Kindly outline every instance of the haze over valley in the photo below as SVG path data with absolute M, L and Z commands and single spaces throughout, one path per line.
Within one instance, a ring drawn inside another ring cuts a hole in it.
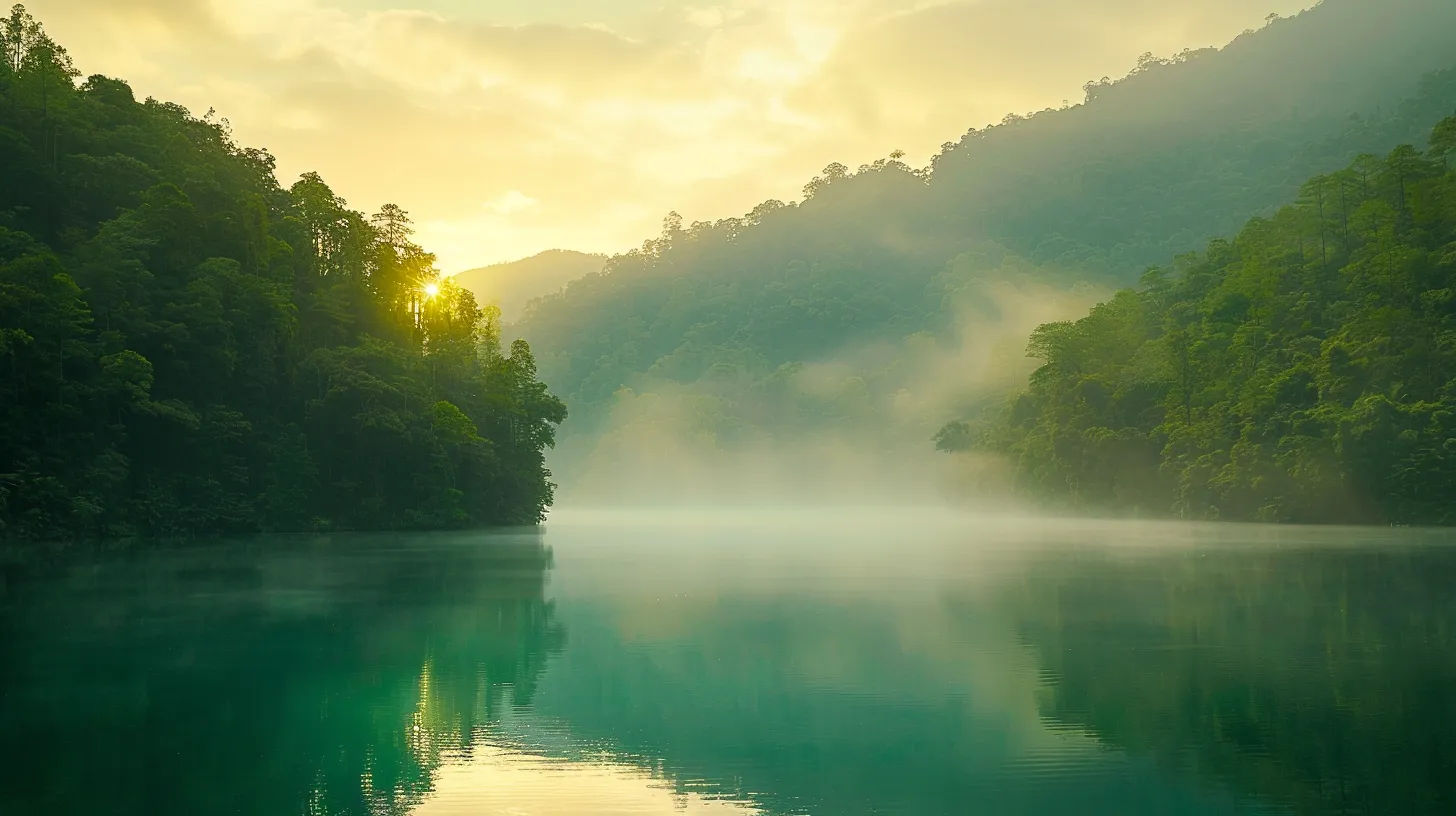
M 151 816 L 622 816 L 996 813 L 1008 816 L 1445 816 L 1456 811 L 1456 647 L 1450 599 L 1456 522 L 1456 2 L 1448 0 L 639 0 L 42 0 L 0 16 L 0 756 L 0 814 Z
M 248 465 L 202 499 L 177 482 L 161 506 L 210 505 L 192 525 L 214 529 L 420 524 L 540 515 L 558 498 L 577 504 L 711 502 L 1033 503 L 1047 510 L 1289 520 L 1444 521 L 1443 502 L 1413 498 L 1401 480 L 1444 459 L 1444 396 L 1446 235 L 1442 159 L 1456 102 L 1456 6 L 1437 0 L 1339 0 L 1257 16 L 1241 3 L 1010 4 L 992 0 L 901 7 L 894 2 L 558 7 L 551 18 L 482 18 L 467 9 L 265 4 L 248 16 L 207 1 L 93 5 L 85 1 L 42 7 L 51 26 L 76 38 L 73 56 L 19 10 L 11 18 L 11 112 L 23 161 L 4 201 L 20 259 L 54 256 L 80 287 L 85 352 L 14 345 L 12 360 L 65 386 L 18 375 L 15 393 L 57 407 L 128 384 L 132 408 L 96 416 L 72 476 L 126 496 L 173 469 L 148 447 L 172 418 L 197 432 L 195 463 L 227 460 L 208 424 L 236 414 Z M 499 356 L 542 389 L 509 396 L 539 425 L 522 438 L 477 370 Z M 1356 460 L 1341 428 L 1362 425 L 1376 395 L 1392 404 L 1371 432 L 1415 440 L 1392 461 Z M 1149 50 L 1041 112 L 1016 113 L 1136 41 Z M 198 323 L 200 285 L 229 305 L 263 274 L 268 308 L 219 314 L 217 329 Z M 56 478 L 42 423 L 16 446 L 17 480 Z M 149 220 L 168 195 L 217 233 L 159 238 Z M 482 509 L 460 479 L 516 480 L 528 510 Z M 93 496 L 84 526 L 139 531 L 157 524 Z M 1362 316 L 1413 328 L 1402 354 L 1355 338 Z M 27 490 L 10 513 L 71 516 L 77 499 Z M 153 90 L 216 95 L 200 120 L 178 105 L 134 101 Z M 488 261 L 534 235 L 554 242 L 530 257 L 459 271 L 466 254 Z M 455 219 L 463 196 L 502 186 L 487 223 Z M 139 71 L 133 85 L 74 69 L 76 59 L 110 59 Z M 204 163 L 163 147 L 167 130 L 208 139 Z M 399 197 L 368 216 L 349 203 L 389 182 Z M 662 207 L 675 206 L 657 226 L 618 217 L 623 208 Z M 1358 272 L 1373 265 L 1402 280 L 1372 291 Z M 198 372 L 223 370 L 241 390 L 226 398 Z M 1354 354 L 1362 374 L 1347 388 L 1332 359 Z M 1309 384 L 1314 403 L 1288 403 L 1289 375 Z M 281 187 L 298 160 L 331 170 Z M 1075 331 L 1077 349 L 1113 355 L 1069 363 L 1061 351 Z M 282 140 L 277 154 L 244 146 L 251 135 Z M 443 455 L 428 489 L 412 469 Z M 528 149 L 502 112 L 536 128 Z M 543 179 L 566 187 L 551 196 L 521 193 Z M 406 357 L 360 352 L 382 338 Z M 1034 71 L 1020 39 L 1040 37 Z M 1119 340 L 1098 333 L 1117 308 Z M 275 100 L 265 114 L 246 102 L 260 92 Z M 55 330 L 16 324 L 27 338 Z M 951 140 L 924 148 L 934 129 Z
M 552 465 L 565 491 L 591 501 L 756 494 L 794 501 L 819 493 L 1001 501 L 1004 485 L 1050 480 L 1040 497 L 1091 511 L 1177 512 L 1294 518 L 1294 498 L 1264 494 L 1253 509 L 1165 494 L 1120 502 L 1080 497 L 1079 480 L 1107 482 L 1111 475 L 1031 474 L 1064 463 L 1035 461 L 987 424 L 1036 365 L 1022 353 L 1035 326 L 1078 317 L 1120 287 L 1138 284 L 1152 265 L 1173 279 L 1210 240 L 1233 239 L 1251 216 L 1270 217 L 1286 204 L 1316 200 L 1312 218 L 1331 219 L 1322 197 L 1342 195 L 1343 222 L 1297 227 L 1275 251 L 1303 253 L 1302 242 L 1320 242 L 1327 267 L 1358 259 L 1348 215 L 1377 195 L 1374 164 L 1363 158 L 1360 189 L 1310 179 L 1342 171 L 1361 155 L 1382 156 L 1399 144 L 1427 145 L 1433 128 L 1456 109 L 1456 88 L 1448 63 L 1456 11 L 1444 3 L 1330 2 L 1290 19 L 1273 19 L 1222 48 L 1143 58 L 1128 77 L 1087 84 L 1081 104 L 969 132 L 918 169 L 897 153 L 853 169 L 832 163 L 806 185 L 799 201 L 763 203 L 741 218 L 688 223 L 674 212 L 644 248 L 608 261 L 607 271 L 539 300 L 513 328 L 540 354 L 542 375 L 572 410 Z M 1137 400 L 1155 404 L 1171 391 L 1159 341 L 1146 347 Z M 1075 435 L 1134 433 L 1123 448 L 1163 448 L 1168 431 L 1123 428 L 1126 417 L 1066 430 Z M 950 421 L 978 439 L 955 442 L 955 462 L 936 461 L 924 444 Z M 1229 442 L 1206 442 L 1202 452 L 1225 458 L 1240 434 L 1231 428 Z M 1242 331 L 1278 331 L 1273 322 L 1250 314 Z M 1327 338 L 1334 325 L 1311 332 L 1314 341 Z M 1334 493 L 1387 489 L 1350 485 Z

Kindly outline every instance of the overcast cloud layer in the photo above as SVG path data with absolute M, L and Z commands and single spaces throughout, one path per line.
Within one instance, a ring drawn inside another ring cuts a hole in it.
M 970 127 L 1079 99 L 1088 79 L 1125 74 L 1142 52 L 1162 54 L 1226 42 L 1272 13 L 1293 14 L 1314 0 L 739 0 L 717 5 L 660 0 L 90 0 L 31 0 L 28 7 L 69 50 L 82 72 L 125 77 L 139 93 L 227 117 L 239 141 L 275 152 L 284 184 L 306 170 L 318 170 L 354 207 L 371 211 L 389 201 L 414 213 L 424 242 L 448 272 L 561 247 L 589 251 L 621 251 L 656 233 L 664 213 L 675 208 L 689 221 L 740 215 L 765 198 L 795 199 L 804 182 L 832 160 L 856 166 L 902 148 L 918 164 Z

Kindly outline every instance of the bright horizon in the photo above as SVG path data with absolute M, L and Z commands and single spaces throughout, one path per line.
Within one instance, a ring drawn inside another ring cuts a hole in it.
M 245 5 L 217 0 L 39 0 L 28 5 L 85 73 L 125 78 L 137 93 L 227 118 L 238 142 L 274 152 L 283 184 L 315 169 L 355 208 L 370 212 L 392 202 L 411 212 L 424 244 L 448 272 L 521 258 L 552 248 L 611 253 L 630 249 L 656 234 L 664 214 L 675 209 L 689 222 L 741 215 L 765 199 L 795 200 L 805 182 L 831 161 L 856 166 L 904 149 L 911 164 L 923 165 L 947 142 L 1005 116 L 1078 102 L 1086 80 L 1125 74 L 1144 51 L 1162 55 L 1224 43 L 1273 14 L 1296 14 L 1313 0 L 763 0 L 698 5 L 670 0 L 567 0 L 550 4 L 525 0 L 255 0 Z

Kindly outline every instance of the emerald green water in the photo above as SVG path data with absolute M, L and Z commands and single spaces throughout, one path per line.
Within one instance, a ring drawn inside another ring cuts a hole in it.
M 144 547 L 48 556 L 5 565 L 0 593 L 0 814 L 964 814 L 1456 814 L 1456 613 L 1456 549 L 1444 533 L 994 521 L 936 515 L 828 513 L 580 514 L 555 518 L 544 533 L 347 536 Z

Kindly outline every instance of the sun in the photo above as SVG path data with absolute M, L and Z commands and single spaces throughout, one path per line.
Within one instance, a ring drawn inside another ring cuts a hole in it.
M 432 298 L 439 294 L 440 288 L 437 283 L 429 283 L 424 286 L 423 290 L 428 298 Z

